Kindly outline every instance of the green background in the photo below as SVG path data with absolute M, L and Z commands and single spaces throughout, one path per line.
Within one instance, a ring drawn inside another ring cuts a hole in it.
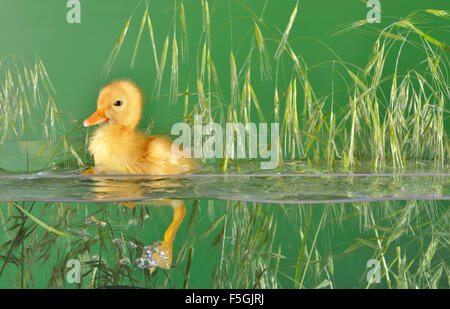
M 0 0 L 0 56 L 15 55 L 31 61 L 37 53 L 46 66 L 57 93 L 55 100 L 58 108 L 70 119 L 81 121 L 90 115 L 95 109 L 97 95 L 100 88 L 111 80 L 119 78 L 133 79 L 144 91 L 148 98 L 152 95 L 156 72 L 153 60 L 153 54 L 146 29 L 138 51 L 135 67 L 130 69 L 130 63 L 143 11 L 142 5 L 135 10 L 140 0 L 81 0 L 81 24 L 69 24 L 66 20 L 67 9 L 65 0 Z M 347 32 L 340 35 L 332 35 L 351 22 L 364 19 L 369 10 L 363 1 L 354 0 L 334 1 L 301 0 L 299 4 L 299 10 L 289 38 L 295 50 L 313 68 L 309 77 L 319 96 L 328 94 L 331 90 L 331 73 L 329 61 L 336 59 L 330 48 L 344 61 L 359 66 L 366 65 L 376 37 L 376 33 Z M 212 42 L 211 51 L 221 83 L 225 101 L 229 101 L 230 85 L 230 51 L 235 53 L 238 69 L 244 63 L 253 34 L 253 22 L 248 13 L 232 1 L 209 1 L 210 5 Z M 195 89 L 199 54 L 201 50 L 202 18 L 200 1 L 184 0 L 189 38 L 189 58 L 180 65 L 179 90 Z M 168 96 L 170 79 L 170 48 L 160 98 L 147 102 L 142 125 L 146 126 L 152 119 L 157 132 L 169 132 L 171 123 L 183 120 L 183 100 L 179 99 L 176 104 L 170 105 Z M 448 0 L 417 1 L 413 0 L 381 0 L 382 22 L 373 29 L 381 29 L 396 18 L 405 16 L 415 9 L 450 9 Z M 362 272 L 366 269 L 365 263 L 370 256 L 368 249 L 336 261 L 336 287 L 358 287 L 362 284 L 353 278 L 359 278 L 364 283 Z M 218 258 L 218 252 L 211 249 L 212 237 L 202 241 L 196 249 L 193 269 L 191 275 L 192 286 L 203 288 L 209 287 L 209 276 Z M 277 240 L 283 244 L 283 254 L 289 257 L 285 265 L 294 264 L 299 248 L 297 222 L 285 215 L 293 212 L 293 206 L 287 210 L 276 208 L 279 229 Z M 175 1 L 150 1 L 150 11 L 159 58 L 165 37 L 172 28 Z M 277 0 L 268 2 L 264 15 L 264 22 L 278 31 L 280 38 L 297 1 Z M 260 78 L 256 61 L 252 80 L 261 105 L 268 116 L 272 108 L 274 79 L 267 81 Z M 333 240 L 335 250 L 342 251 L 351 245 L 355 237 L 361 237 L 358 221 L 344 229 L 334 230 L 331 226 L 325 237 Z M 126 21 L 134 11 L 132 22 L 117 60 L 109 77 L 102 76 L 103 68 Z M 152 240 L 169 224 L 170 209 L 155 210 Z M 205 231 L 212 222 L 207 201 L 202 201 L 196 229 L 201 233 Z M 412 48 L 399 64 L 405 68 L 417 65 L 418 55 Z M 260 15 L 266 1 L 253 0 L 244 2 Z M 15 269 L 10 269 L 8 280 L 2 279 L 0 286 L 9 288 L 14 280 Z M 179 250 L 184 238 L 185 222 L 175 242 L 175 251 Z M 433 36 L 448 44 L 448 32 L 436 31 Z M 290 78 L 289 73 L 279 78 L 284 88 Z M 277 44 L 269 39 L 267 43 L 272 52 Z M 345 87 L 344 81 L 336 80 L 336 88 Z M 283 279 L 283 286 L 291 287 L 291 281 Z M 344 99 L 335 103 L 342 106 L 348 103 Z M 224 212 L 222 208 L 215 211 L 217 216 Z M 42 282 L 46 282 L 47 278 L 43 275 Z M 262 31 L 265 38 L 270 36 Z M 400 201 L 399 206 L 406 205 Z
M 112 79 L 129 78 L 137 83 L 149 98 L 152 94 L 156 73 L 148 31 L 144 31 L 134 68 L 130 68 L 130 63 L 144 9 L 142 4 L 135 10 L 140 0 L 114 1 L 101 0 L 91 1 L 87 0 L 81 1 L 81 24 L 69 24 L 66 20 L 66 1 L 46 0 L 35 1 L 13 0 L 1 0 L 0 21 L 0 56 L 15 55 L 33 60 L 34 53 L 38 54 L 46 66 L 57 93 L 56 100 L 58 108 L 73 119 L 83 120 L 95 110 L 96 100 L 99 89 Z M 363 1 L 356 0 L 336 1 L 323 1 L 305 0 L 299 2 L 299 10 L 289 38 L 296 53 L 302 57 L 309 66 L 319 66 L 310 73 L 311 83 L 319 94 L 326 95 L 330 92 L 332 72 L 329 65 L 320 65 L 336 58 L 323 44 L 327 45 L 344 61 L 360 66 L 366 65 L 377 34 L 349 32 L 337 36 L 333 35 L 351 22 L 365 18 L 369 10 Z M 238 70 L 248 53 L 248 43 L 254 35 L 253 22 L 248 13 L 232 1 L 211 1 L 210 5 L 212 46 L 211 50 L 225 99 L 229 99 L 230 77 L 230 52 L 234 49 Z M 202 29 L 201 2 L 184 1 L 189 38 L 189 60 L 180 65 L 179 90 L 195 89 L 197 57 L 201 51 L 200 40 Z M 449 9 L 449 1 L 441 0 L 420 1 L 416 0 L 397 0 L 393 1 L 381 1 L 382 15 L 381 23 L 373 27 L 380 29 L 392 22 L 394 17 L 404 17 L 416 9 Z M 153 118 L 156 128 L 168 132 L 170 124 L 181 119 L 183 100 L 178 100 L 176 105 L 169 106 L 167 95 L 146 105 L 146 116 L 141 123 L 146 126 Z M 150 12 L 155 35 L 155 40 L 159 59 L 164 40 L 173 22 L 174 1 L 151 1 Z M 263 18 L 264 22 L 274 29 L 279 29 L 278 35 L 284 31 L 296 1 L 268 1 Z M 272 108 L 274 79 L 267 81 L 260 80 L 258 64 L 255 60 L 252 81 L 264 111 Z M 127 20 L 134 10 L 133 19 L 118 58 L 109 77 L 102 77 L 103 67 Z M 169 51 L 161 94 L 169 93 L 171 46 Z M 402 59 L 401 66 L 410 67 L 417 63 L 416 53 L 411 48 Z M 261 14 L 265 1 L 252 0 L 245 3 L 257 13 Z M 448 32 L 432 33 L 439 39 L 448 43 Z M 277 45 L 274 41 L 268 41 L 269 48 L 274 49 Z M 336 89 L 343 85 L 337 78 Z M 264 38 L 270 36 L 262 29 Z M 347 104 L 344 100 L 336 104 Z M 231 46 L 231 32 L 234 39 Z M 177 28 L 180 22 L 176 18 Z

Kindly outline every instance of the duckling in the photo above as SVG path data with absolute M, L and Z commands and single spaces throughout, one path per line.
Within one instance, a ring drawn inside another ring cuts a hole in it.
M 121 174 L 141 174 L 162 175 L 187 173 L 196 169 L 196 164 L 195 160 L 174 154 L 172 150 L 172 143 L 166 138 L 162 136 L 146 136 L 136 130 L 141 118 L 143 99 L 142 92 L 135 84 L 127 80 L 119 80 L 106 85 L 100 92 L 97 103 L 97 111 L 83 122 L 84 127 L 105 123 L 95 131 L 90 141 L 89 152 L 93 155 L 95 163 L 94 173 Z
M 95 130 L 89 142 L 88 150 L 94 159 L 95 166 L 87 171 L 88 174 L 135 174 L 168 175 L 182 174 L 195 171 L 197 167 L 197 163 L 194 159 L 181 156 L 172 151 L 173 145 L 181 151 L 182 149 L 163 136 L 146 136 L 136 130 L 141 118 L 143 102 L 143 96 L 141 90 L 132 82 L 128 80 L 118 80 L 110 83 L 101 89 L 97 102 L 97 110 L 83 122 L 84 127 L 103 124 Z M 172 245 L 177 231 L 184 217 L 186 209 L 184 203 L 180 200 L 159 200 L 151 203 L 153 205 L 169 205 L 173 207 L 174 213 L 172 222 L 166 231 L 160 247 L 168 250 L 168 257 L 167 264 L 160 267 L 166 268 L 170 267 L 172 256 Z M 136 207 L 135 203 L 123 203 L 128 207 Z

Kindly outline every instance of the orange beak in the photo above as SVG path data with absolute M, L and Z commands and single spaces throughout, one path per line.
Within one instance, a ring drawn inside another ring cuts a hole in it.
M 84 120 L 83 124 L 85 127 L 90 126 L 96 125 L 102 123 L 107 122 L 109 119 L 106 117 L 105 112 L 103 109 L 97 109 L 90 117 Z

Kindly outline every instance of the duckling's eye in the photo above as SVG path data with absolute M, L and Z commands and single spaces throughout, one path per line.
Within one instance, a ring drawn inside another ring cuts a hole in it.
M 122 101 L 119 100 L 115 102 L 112 104 L 115 106 L 121 106 L 122 105 Z

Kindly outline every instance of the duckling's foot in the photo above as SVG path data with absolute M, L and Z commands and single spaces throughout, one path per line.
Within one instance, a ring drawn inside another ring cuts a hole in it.
M 90 167 L 87 169 L 82 171 L 81 173 L 87 175 L 93 175 L 95 174 L 94 167 Z
M 126 202 L 120 202 L 122 203 L 118 203 L 122 206 L 126 206 L 124 207 L 130 208 L 132 209 L 136 207 L 137 205 L 136 203 Z
M 136 262 L 137 267 L 143 269 L 148 267 L 152 273 L 156 267 L 167 269 L 170 268 L 172 260 L 172 247 L 175 235 L 184 217 L 186 210 L 185 206 L 183 202 L 178 200 L 171 201 L 172 208 L 174 206 L 174 214 L 172 222 L 166 231 L 164 235 L 164 240 L 155 242 L 152 246 L 148 246 L 144 247 L 143 255 L 138 260 L 137 258 Z
M 142 256 L 136 260 L 136 266 L 141 269 L 149 268 L 152 273 L 157 266 L 158 267 L 166 269 L 170 269 L 170 266 L 172 257 L 172 253 L 171 246 L 164 241 L 156 241 L 153 245 L 149 246 L 145 246 L 143 252 Z

